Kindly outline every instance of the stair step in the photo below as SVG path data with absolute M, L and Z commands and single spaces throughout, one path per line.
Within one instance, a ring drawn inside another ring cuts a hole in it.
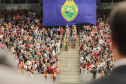
M 61 63 L 60 61 L 60 67 L 63 66 L 61 67 L 65 66 L 63 67 L 69 67 L 69 63 L 67 64 Z M 80 63 L 78 64 L 70 64 L 70 67 L 75 67 L 76 66 L 80 67 Z
M 68 76 L 69 76 L 69 71 L 68 73 L 66 72 L 62 72 L 61 70 L 60 75 L 61 77 L 61 75 Z
M 64 61 L 62 60 L 61 59 L 60 64 L 64 64 L 68 65 L 69 63 L 69 61 L 65 61 L 64 59 Z M 72 64 L 79 64 L 81 62 L 79 61 L 70 61 L 70 66 Z M 73 66 L 74 65 L 72 65 L 72 66 Z
M 61 57 L 63 55 L 65 55 L 65 56 L 69 54 L 68 50 L 67 52 L 65 52 L 61 53 Z
M 65 64 L 69 64 L 69 62 L 70 61 L 66 60 L 61 59 L 60 61 L 61 65 L 62 63 Z
M 76 71 L 77 73 L 79 69 L 71 69 L 70 72 L 75 72 Z
M 60 74 L 80 74 L 80 72 L 68 72 L 60 71 Z
M 70 70 L 80 70 L 80 67 L 76 66 L 78 67 L 70 67 Z
M 69 67 L 71 68 L 67 67 L 60 67 L 60 71 L 65 71 L 63 72 L 69 71 L 70 68 L 70 72 L 78 72 L 80 70 L 79 67 Z M 69 73 L 68 72 L 68 74 L 69 74 Z
M 59 82 L 62 83 L 68 83 L 69 81 L 69 79 L 67 78 L 61 78 L 63 79 L 60 78 Z
M 68 59 L 72 57 L 76 57 L 80 58 L 79 53 L 77 54 L 79 55 L 75 54 L 71 54 L 67 56 L 65 55 L 61 55 L 60 58 L 64 59 Z
M 80 68 L 80 63 L 78 64 L 70 64 L 70 68 L 71 67 L 79 66 Z
M 62 67 L 61 66 L 60 71 L 69 72 L 69 68 L 65 68 L 64 66 L 64 68 Z
M 69 64 L 61 64 L 60 62 L 60 68 L 63 67 L 69 67 Z
M 75 79 L 76 77 L 76 79 L 80 78 L 80 75 L 69 75 L 65 76 L 67 75 L 63 75 L 58 77 L 61 79 L 64 79 L 69 78 L 67 79 L 71 78 L 69 79 Z
M 77 51 L 70 51 L 70 54 L 78 54 L 79 56 L 78 52 L 79 54 L 79 50 Z
M 75 79 L 76 77 L 76 79 L 80 78 L 80 75 L 70 75 L 70 79 Z
M 60 79 L 67 79 L 65 78 L 69 79 L 70 78 L 68 74 L 68 76 L 61 75 L 63 76 L 59 76 Z
M 80 81 L 80 79 L 75 79 L 77 78 L 71 79 L 66 79 L 68 78 L 64 79 L 66 78 L 63 79 L 58 82 L 63 83 L 79 83 Z
M 65 61 L 66 63 L 67 61 L 70 62 L 68 61 L 73 62 L 71 61 L 78 62 L 79 61 L 79 57 L 77 61 L 77 59 L 61 59 L 60 62 L 64 61 L 63 62 Z
M 74 55 L 72 56 L 70 56 L 70 59 L 79 59 L 81 57 Z M 67 57 L 62 57 L 64 56 L 60 57 L 61 61 L 63 59 L 69 59 L 69 56 Z

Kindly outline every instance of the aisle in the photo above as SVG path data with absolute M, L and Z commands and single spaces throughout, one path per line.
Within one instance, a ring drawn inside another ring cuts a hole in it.
M 67 50 L 66 52 L 63 48 L 61 51 L 60 66 L 60 72 L 59 79 L 59 83 L 80 83 L 80 62 L 79 58 L 80 60 L 79 53 L 79 38 L 77 38 L 77 40 L 76 49 L 72 49 L 71 47 L 71 43 L 69 46 L 68 52 Z

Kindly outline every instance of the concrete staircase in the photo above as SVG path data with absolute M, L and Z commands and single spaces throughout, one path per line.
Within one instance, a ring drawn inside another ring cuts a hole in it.
M 71 43 L 70 43 L 68 51 L 66 51 L 63 49 L 61 50 L 60 65 L 60 69 L 59 82 L 60 84 L 69 83 L 80 83 L 80 62 L 79 58 L 80 60 L 79 53 L 79 39 L 78 37 L 76 45 L 76 49 L 72 49 L 71 47 Z

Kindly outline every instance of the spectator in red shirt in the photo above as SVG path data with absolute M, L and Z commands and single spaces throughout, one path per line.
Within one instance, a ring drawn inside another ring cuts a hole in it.
M 30 48 L 30 45 L 27 43 L 25 47 L 28 48 Z
M 53 69 L 51 65 L 48 69 L 48 73 L 51 74 L 53 73 Z
M 42 26 L 40 22 L 38 25 L 38 26 L 40 30 Z
M 86 65 L 87 65 L 87 70 L 89 70 L 90 62 L 88 61 Z
M 19 14 L 17 14 L 16 18 L 20 20 L 21 18 Z
M 20 28 L 18 27 L 16 31 L 18 36 L 20 33 Z
M 61 37 L 63 37 L 63 36 L 64 31 L 62 27 L 60 31 Z

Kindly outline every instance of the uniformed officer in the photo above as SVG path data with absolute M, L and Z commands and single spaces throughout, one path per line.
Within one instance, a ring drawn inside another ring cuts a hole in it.
M 76 42 L 77 38 L 75 34 L 74 33 L 73 42 L 73 48 L 76 48 Z
M 69 40 L 68 36 L 66 39 L 66 43 L 65 50 L 68 51 Z

